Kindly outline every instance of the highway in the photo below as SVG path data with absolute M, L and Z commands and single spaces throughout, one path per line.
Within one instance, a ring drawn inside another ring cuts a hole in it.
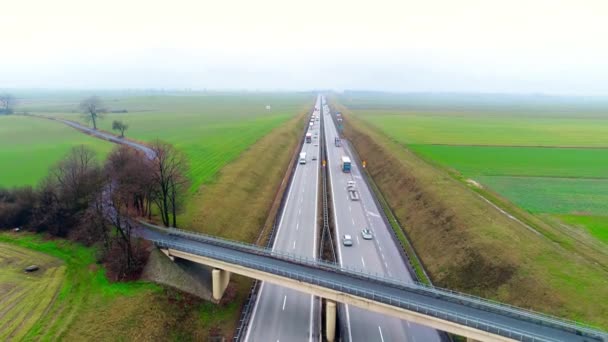
M 330 115 L 329 108 L 326 104 L 323 108 L 328 163 L 331 185 L 336 235 L 339 240 L 338 247 L 338 254 L 340 265 L 352 268 L 358 268 L 366 272 L 412 284 L 412 277 L 392 237 L 388 227 L 382 218 L 373 198 L 347 145 L 342 143 L 340 147 L 335 147 L 334 140 L 338 135 L 336 126 Z M 441 341 L 440 335 L 435 330 L 392 317 L 385 316 L 358 308 L 345 306 L 346 316 L 342 318 L 350 341 Z M 356 187 L 360 195 L 360 201 L 352 201 L 348 196 L 347 181 L 355 181 Z M 352 173 L 341 172 L 341 156 L 349 156 L 352 161 Z M 354 241 L 353 246 L 347 247 L 342 244 L 342 238 L 345 233 L 351 235 Z M 373 240 L 364 240 L 361 235 L 361 230 L 366 227 L 372 230 Z
M 302 152 L 307 152 L 306 164 L 297 164 L 291 185 L 288 190 L 288 194 L 273 246 L 273 250 L 291 253 L 310 258 L 316 258 L 317 244 L 317 211 L 319 180 L 319 160 L 320 150 L 319 145 L 320 123 L 316 121 L 309 131 L 313 136 L 312 142 L 303 144 Z M 260 341 L 316 341 L 320 339 L 319 321 L 320 317 L 320 308 L 319 301 L 310 295 L 271 284 L 263 283 L 260 288 L 246 335 L 245 340 L 253 342 Z M 320 108 L 320 97 L 317 97 L 315 108 Z M 319 110 L 315 110 L 315 114 L 319 114 Z

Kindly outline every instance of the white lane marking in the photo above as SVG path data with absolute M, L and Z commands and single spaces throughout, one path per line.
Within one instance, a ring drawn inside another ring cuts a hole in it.
M 356 235 L 356 239 L 358 244 L 360 244 L 360 241 L 358 235 Z
M 363 257 L 361 257 L 361 261 L 364 268 L 365 268 L 365 263 Z
M 301 207 L 298 211 L 298 215 L 302 214 L 301 213 Z
M 386 261 L 384 261 L 385 266 L 388 270 L 388 265 Z
M 299 230 L 299 221 L 296 225 L 296 230 Z
M 379 217 L 381 216 L 373 212 L 369 211 L 368 210 L 368 214 L 375 217 Z
M 349 211 L 352 212 L 352 208 L 350 204 L 349 205 Z
M 296 243 L 296 241 L 294 241 L 293 244 L 293 249 L 295 249 Z
M 409 327 L 410 327 L 410 323 L 411 322 L 407 321 L 406 322 L 408 326 Z
M 354 218 L 352 218 L 351 216 L 351 219 L 354 226 L 355 224 Z
M 284 299 L 282 307 L 283 312 L 285 310 L 286 300 L 286 296 L 285 294 Z
M 380 336 L 382 342 L 384 342 L 384 340 L 381 328 L 379 325 L 378 328 Z

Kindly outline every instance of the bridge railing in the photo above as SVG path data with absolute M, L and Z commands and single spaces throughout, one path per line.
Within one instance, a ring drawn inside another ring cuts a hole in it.
M 559 341 L 549 337 L 482 319 L 475 318 L 462 312 L 457 312 L 411 301 L 406 298 L 400 298 L 350 284 L 334 281 L 313 276 L 313 275 L 296 271 L 283 267 L 258 262 L 251 258 L 244 258 L 232 256 L 226 253 L 220 253 L 202 248 L 193 247 L 189 245 L 177 242 L 170 242 L 163 240 L 156 240 L 155 243 L 162 248 L 172 248 L 196 255 L 205 256 L 247 267 L 311 284 L 325 287 L 334 290 L 397 307 L 422 314 L 457 323 L 483 331 L 523 341 Z
M 314 267 L 321 267 L 338 272 L 349 273 L 360 278 L 424 293 L 428 295 L 428 292 L 444 297 L 453 301 L 463 302 L 476 305 L 477 308 L 487 310 L 491 309 L 496 312 L 530 320 L 544 325 L 565 328 L 575 331 L 583 331 L 589 334 L 597 334 L 598 328 L 578 322 L 560 318 L 526 309 L 519 308 L 511 305 L 451 290 L 418 283 L 411 284 L 388 278 L 381 274 L 364 271 L 359 268 L 353 268 L 337 264 L 277 250 L 272 250 L 251 244 L 238 242 L 201 233 L 197 233 L 176 228 L 165 228 L 146 224 L 147 225 L 173 234 L 207 243 L 211 243 L 228 246 L 240 250 L 254 251 L 261 255 L 273 256 L 288 261 L 308 265 Z

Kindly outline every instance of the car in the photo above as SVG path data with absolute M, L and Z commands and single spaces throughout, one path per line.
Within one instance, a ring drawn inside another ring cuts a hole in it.
M 312 160 L 317 160 L 317 156 L 313 155 Z
M 347 234 L 346 233 L 343 237 L 343 245 L 346 246 L 352 246 L 353 244 L 352 238 L 351 235 Z
M 363 239 L 367 240 L 371 240 L 373 237 L 373 235 L 370 229 L 366 228 L 363 228 L 361 232 Z

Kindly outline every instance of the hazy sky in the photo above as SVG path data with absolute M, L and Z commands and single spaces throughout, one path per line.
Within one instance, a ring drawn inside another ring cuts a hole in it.
M 424 91 L 531 92 L 608 95 L 608 0 L 549 0 L 503 1 L 481 0 L 352 1 L 332 0 L 313 1 L 265 0 L 236 1 L 220 0 L 173 0 L 169 1 L 139 0 L 17 0 L 5 0 L 0 11 L 0 88 L 28 87 L 61 88 L 125 88 L 306 89 L 317 88 Z

